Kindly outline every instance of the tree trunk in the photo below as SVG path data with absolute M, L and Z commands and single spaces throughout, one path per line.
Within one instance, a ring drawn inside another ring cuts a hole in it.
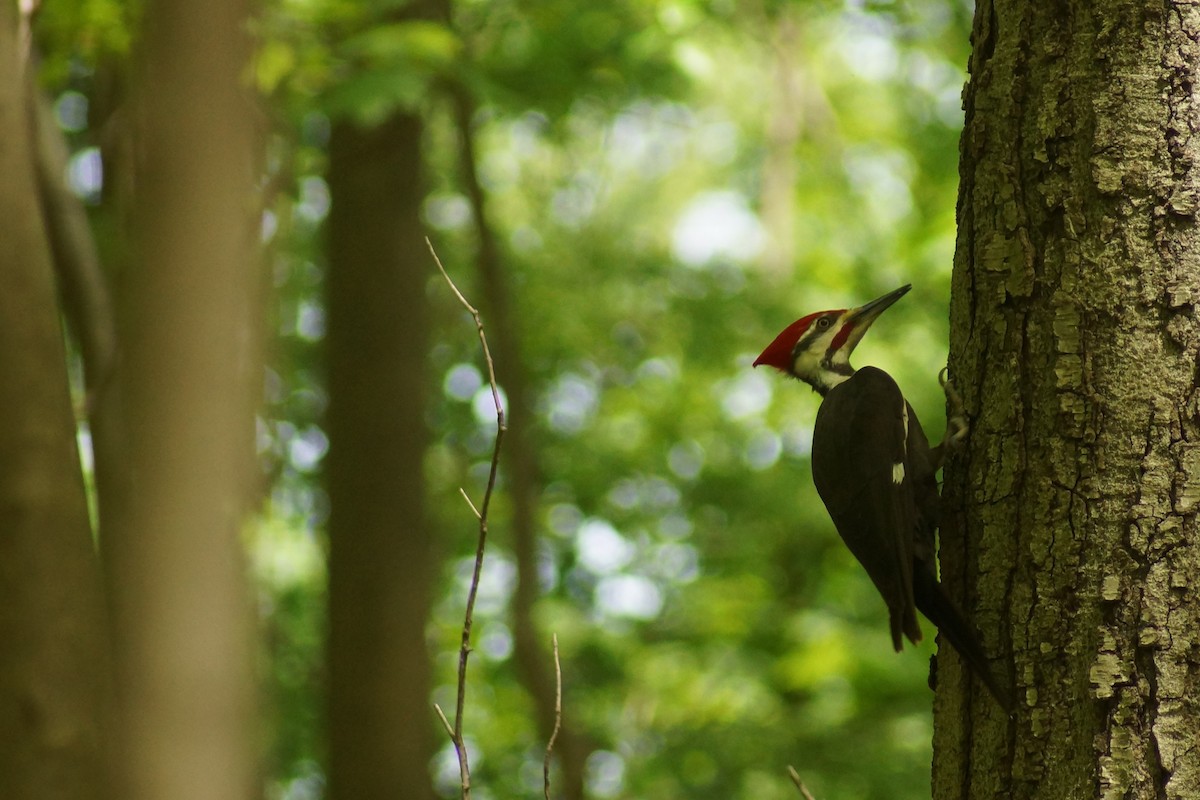
M 348 121 L 335 123 L 330 144 L 329 270 L 326 278 L 329 405 L 326 426 L 330 441 L 326 475 L 330 502 L 329 534 L 330 796 L 336 800 L 377 800 L 434 798 L 428 765 L 434 750 L 430 666 L 425 636 L 433 583 L 432 539 L 426 514 L 423 461 L 429 438 L 425 419 L 429 331 L 425 284 L 433 272 L 420 221 L 422 125 L 417 117 L 399 114 L 375 128 L 363 129 Z
M 37 183 L 63 314 L 83 365 L 84 406 L 91 443 L 96 526 L 102 563 L 107 539 L 105 529 L 110 513 L 129 492 L 128 459 L 124 449 L 126 436 L 119 430 L 121 417 L 117 372 L 118 358 L 117 328 L 109 281 L 102 264 L 83 201 L 72 192 L 67 181 L 70 153 L 68 143 L 58 124 L 51 101 L 29 75 L 30 112 L 33 123 Z
M 946 468 L 943 564 L 948 582 L 964 595 L 999 670 L 1014 682 L 1019 703 L 1011 722 L 976 686 L 968 696 L 958 659 L 942 658 L 936 704 L 934 798 L 1193 798 L 1200 795 L 1196 732 L 1200 730 L 1200 540 L 1195 519 L 1200 500 L 1200 395 L 1197 391 L 1200 283 L 1196 174 L 1198 118 L 1193 86 L 1200 60 L 1200 11 L 1193 4 L 1116 2 L 1057 4 L 981 0 L 976 12 L 963 138 L 958 240 L 951 312 L 951 370 L 963 392 L 972 428 L 967 446 Z
M 115 509 L 111 525 L 106 525 L 109 590 L 114 614 L 122 749 L 117 779 L 120 798 L 238 799 L 256 794 L 258 736 L 253 698 L 252 623 L 241 544 L 254 466 L 254 399 L 263 374 L 258 349 L 259 310 L 253 299 L 260 284 L 251 255 L 258 228 L 252 214 L 254 158 L 249 106 L 241 84 L 246 60 L 246 6 L 239 0 L 204 3 L 158 0 L 147 7 L 137 105 L 136 226 L 138 252 L 124 278 L 121 374 L 132 491 Z
M 511 602 L 511 615 L 514 638 L 514 656 L 520 680 L 532 698 L 539 735 L 547 742 L 559 727 L 554 751 L 561 773 L 555 790 L 565 800 L 582 800 L 589 747 L 570 719 L 557 720 L 555 683 L 552 657 L 534 619 L 534 608 L 539 595 L 537 556 L 538 525 L 536 519 L 543 478 L 534 427 L 535 406 L 530 377 L 526 368 L 507 274 L 495 233 L 488 220 L 488 202 L 478 172 L 473 121 L 475 106 L 465 87 L 458 87 L 454 93 L 455 117 L 460 138 L 460 156 L 464 183 L 471 203 L 478 249 L 477 262 L 484 293 L 484 306 L 492 336 L 498 381 L 507 394 L 506 424 L 511 433 L 505 440 L 504 452 L 512 507 L 512 547 L 516 564 L 517 579 Z
M 93 548 L 65 364 L 65 354 L 50 257 L 35 185 L 23 63 L 18 59 L 16 4 L 0 8 L 0 175 L 4 176 L 0 199 L 0 381 L 0 689 L 0 797 L 27 800 L 58 798 L 80 800 L 104 797 L 102 731 L 110 686 L 99 566 Z

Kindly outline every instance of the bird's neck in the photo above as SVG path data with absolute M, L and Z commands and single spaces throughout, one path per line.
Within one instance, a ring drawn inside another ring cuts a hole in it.
M 829 391 L 847 380 L 855 373 L 855 369 L 847 363 L 839 364 L 824 364 L 810 375 L 802 377 L 820 396 L 825 397 Z

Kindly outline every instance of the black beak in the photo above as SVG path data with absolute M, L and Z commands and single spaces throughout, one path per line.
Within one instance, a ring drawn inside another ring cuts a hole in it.
M 884 311 L 904 295 L 912 288 L 910 283 L 865 304 L 853 310 L 848 316 L 848 321 L 867 327 Z

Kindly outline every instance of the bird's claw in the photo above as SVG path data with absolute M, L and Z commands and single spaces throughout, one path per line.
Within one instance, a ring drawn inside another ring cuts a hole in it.
M 938 376 L 938 381 L 946 397 L 948 406 L 947 429 L 944 441 L 952 446 L 957 446 L 965 439 L 969 431 L 969 425 L 967 421 L 963 402 L 953 383 L 948 377 L 948 367 L 943 367 Z

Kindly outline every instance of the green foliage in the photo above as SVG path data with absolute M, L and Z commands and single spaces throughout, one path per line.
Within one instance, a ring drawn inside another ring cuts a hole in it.
M 407 3 L 277 0 L 264 6 L 252 29 L 259 45 L 251 79 L 270 102 L 265 240 L 273 282 L 271 365 L 259 437 L 271 503 L 253 543 L 264 623 L 274 796 L 298 796 L 319 783 L 324 577 L 318 540 L 326 509 L 318 482 L 325 397 L 316 356 L 323 330 L 320 301 L 325 150 L 331 116 L 371 125 L 399 109 L 421 112 L 427 121 L 428 224 L 443 259 L 468 297 L 489 310 L 472 273 L 472 213 L 459 179 L 457 135 L 441 93 L 446 81 L 462 81 L 481 105 L 475 129 L 482 175 L 513 291 L 524 363 L 496 365 L 501 382 L 516 369 L 528 371 L 538 402 L 532 429 L 546 481 L 540 503 L 541 629 L 561 640 L 567 718 L 596 746 L 588 780 L 593 797 L 795 797 L 783 768 L 793 763 L 819 798 L 927 797 L 930 726 L 926 647 L 892 654 L 881 600 L 839 541 L 810 483 L 807 447 L 818 400 L 802 386 L 749 367 L 754 356 L 782 327 L 806 311 L 861 302 L 909 280 L 917 288 L 877 324 L 856 357 L 895 373 L 934 437 L 944 425 L 936 374 L 944 358 L 968 8 L 952 0 L 874 3 L 861 10 L 831 2 L 636 0 L 601 3 L 459 0 L 448 23 L 413 19 Z M 457 492 L 481 494 L 495 422 L 482 380 L 475 331 L 431 267 L 429 292 L 438 310 L 427 478 L 446 568 L 429 630 L 441 706 L 449 709 L 475 522 Z M 513 663 L 509 610 L 513 570 L 504 474 L 477 616 L 466 727 L 474 754 L 476 797 L 539 796 L 543 746 Z M 49 84 L 65 89 L 68 41 L 85 63 L 130 48 L 125 5 L 89 0 L 78 20 L 47 5 L 41 24 Z M 791 169 L 786 228 L 770 215 L 772 170 Z M 455 795 L 456 768 L 447 745 L 431 767 L 444 794 Z
M 324 106 L 331 116 L 350 116 L 363 126 L 377 125 L 397 110 L 416 110 L 431 91 L 435 79 L 451 70 L 461 51 L 460 41 L 446 26 L 426 21 L 406 21 L 373 26 L 342 41 L 338 50 L 345 62 L 339 71 L 339 80 L 326 92 Z
M 61 86 L 72 77 L 72 72 L 87 69 L 99 62 L 127 58 L 132 51 L 133 33 L 141 18 L 142 3 L 117 0 L 69 0 L 65 2 L 37 4 L 36 37 L 42 57 L 41 68 L 41 81 L 53 86 Z
M 461 39 L 444 23 L 410 16 L 403 3 L 385 2 L 349 4 L 296 2 L 271 3 L 253 26 L 261 45 L 255 63 L 254 78 L 259 89 L 277 100 L 277 106 L 291 111 L 293 125 L 297 115 L 318 112 L 337 118 L 349 118 L 364 126 L 376 125 L 397 111 L 416 112 L 428 101 L 438 81 L 456 71 L 462 55 Z
M 258 605 L 263 615 L 262 644 L 263 663 L 270 668 L 264 679 L 267 690 L 263 703 L 270 739 L 267 763 L 279 782 L 307 779 L 322 751 L 320 722 L 323 717 L 321 697 L 325 597 L 323 555 L 313 533 L 302 517 L 288 517 L 272 504 L 270 512 L 249 538 L 248 544 L 258 591 Z
M 607 3 L 581 4 L 567 0 L 514 0 L 510 2 L 466 2 L 455 5 L 455 22 L 469 42 L 468 49 L 474 58 L 472 80 L 483 96 L 503 109 L 520 113 L 531 108 L 556 117 L 568 111 L 582 97 L 614 106 L 647 94 L 659 94 L 681 86 L 669 53 L 675 40 L 658 18 L 665 4 L 640 0 L 617 0 Z

